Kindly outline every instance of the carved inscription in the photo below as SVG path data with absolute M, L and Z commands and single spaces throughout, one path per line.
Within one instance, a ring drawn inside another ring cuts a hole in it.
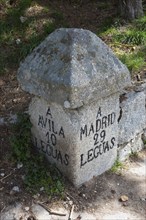
M 102 107 L 99 107 L 96 118 L 95 122 L 88 125 L 85 124 L 80 130 L 80 141 L 82 141 L 84 137 L 85 138 L 86 138 L 92 135 L 93 139 L 93 147 L 86 152 L 80 155 L 80 167 L 82 167 L 86 164 L 90 162 L 95 159 L 104 154 L 110 150 L 115 146 L 115 141 L 116 141 L 115 137 L 111 137 L 110 140 L 106 140 L 107 131 L 106 130 L 108 127 L 114 124 L 116 117 L 115 111 L 107 115 L 102 115 L 101 108 Z
M 34 142 L 35 146 L 49 157 L 50 157 L 58 162 L 63 165 L 66 165 L 66 167 L 69 163 L 69 155 L 67 154 L 62 153 L 58 148 L 58 138 L 65 138 L 65 135 L 63 127 L 61 125 L 58 130 L 58 126 L 55 126 L 55 123 L 53 119 L 50 107 L 48 107 L 48 108 L 45 115 L 39 115 L 38 120 L 38 127 L 44 129 L 45 133 L 45 140 L 42 140 L 36 137 L 34 137 Z

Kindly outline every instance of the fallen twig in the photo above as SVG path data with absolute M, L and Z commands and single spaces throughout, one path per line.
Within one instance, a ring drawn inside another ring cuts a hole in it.
M 66 216 L 66 214 L 64 213 L 60 213 L 51 211 L 47 206 L 40 202 L 38 202 L 34 201 L 34 203 L 38 204 L 43 207 L 46 211 L 50 213 L 50 215 L 55 215 L 62 216 Z
M 72 198 L 72 199 L 75 203 L 79 203 L 78 202 L 72 195 L 67 192 L 65 192 L 66 195 Z
M 110 43 L 111 47 L 113 45 L 114 46 L 115 45 L 128 47 L 132 47 L 132 49 L 134 45 L 125 44 L 123 43 L 116 42 L 114 43 Z
M 6 206 L 4 206 L 1 211 L 1 213 L 5 210 Z
M 68 220 L 72 220 L 72 217 L 74 209 L 74 205 L 72 205 L 69 215 L 69 216 Z
M 0 179 L 1 182 L 4 183 L 3 180 L 10 176 L 11 174 L 12 176 L 12 171 L 11 173 L 4 177 Z

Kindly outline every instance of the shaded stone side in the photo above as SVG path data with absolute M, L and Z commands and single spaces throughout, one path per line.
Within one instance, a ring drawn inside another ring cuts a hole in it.
M 129 92 L 131 93 L 127 93 L 123 98 L 123 100 L 120 104 L 121 113 L 119 121 L 119 140 L 118 138 L 119 145 L 125 144 L 129 142 L 130 140 L 134 139 L 137 134 L 141 133 L 146 126 L 146 117 L 145 100 L 145 96 L 144 92 Z
M 134 153 L 141 151 L 144 147 L 144 144 L 142 138 L 142 133 L 138 134 L 131 140 L 127 143 L 122 145 L 119 145 L 118 150 L 118 160 L 122 162 L 123 161 L 127 159 L 128 157 Z
M 119 128 L 118 149 L 118 159 L 119 161 L 123 161 L 129 157 L 132 153 L 138 152 L 144 148 L 144 136 L 146 125 L 146 117 L 145 98 L 145 93 L 144 89 L 145 87 L 145 83 L 144 85 L 138 86 L 136 88 L 136 93 L 135 91 L 129 92 L 121 97 L 120 109 L 119 124 Z

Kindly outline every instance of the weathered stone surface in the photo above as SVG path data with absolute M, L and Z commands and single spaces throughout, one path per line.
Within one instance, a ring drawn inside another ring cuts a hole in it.
M 134 137 L 134 139 L 133 139 L 126 144 L 120 145 L 119 144 L 118 153 L 118 160 L 122 162 L 123 161 L 127 159 L 132 153 L 138 152 L 144 148 L 144 145 L 142 139 L 142 133 Z
M 31 210 L 33 214 L 36 218 L 38 220 L 51 220 L 51 215 L 48 213 L 50 212 L 48 212 L 41 206 L 37 204 L 33 204 L 31 208 Z
M 136 92 L 140 92 L 144 91 L 144 92 L 146 96 L 146 82 L 142 83 L 141 84 L 136 86 L 134 89 Z
M 12 115 L 14 114 L 10 114 L 10 115 L 5 116 L 7 117 L 0 117 L 0 125 L 13 124 L 15 124 L 17 121 L 17 115 L 16 114 Z
M 129 92 L 131 93 L 127 93 L 123 99 L 122 103 L 120 103 L 121 111 L 120 110 L 121 116 L 120 114 L 119 129 L 119 144 L 121 145 L 127 143 L 131 140 L 134 139 L 137 134 L 141 133 L 146 126 L 146 117 L 145 100 L 145 96 L 144 92 L 137 92 L 139 93 L 133 92 Z
M 48 101 L 57 103 L 67 108 L 76 108 L 88 103 L 115 93 L 119 91 L 124 87 L 130 85 L 130 77 L 128 69 L 117 59 L 109 48 L 94 34 L 88 30 L 76 29 L 67 29 L 61 28 L 49 35 L 25 60 L 21 65 L 18 72 L 18 79 L 21 85 L 24 90 L 43 98 Z
M 90 180 L 93 176 L 98 175 L 111 168 L 117 156 L 117 148 L 118 126 L 117 119 L 119 115 L 119 105 L 118 94 L 104 99 L 102 99 L 88 105 L 86 105 L 78 109 L 70 110 L 66 109 L 62 106 L 55 103 L 49 103 L 42 99 L 38 98 L 33 99 L 29 109 L 31 121 L 33 125 L 32 131 L 34 143 L 37 148 L 44 153 L 50 162 L 55 164 L 77 187 L 84 182 Z
M 23 89 L 37 96 L 32 101 L 29 110 L 31 121 L 33 125 L 32 130 L 33 138 L 35 146 L 44 153 L 51 163 L 55 163 L 58 168 L 71 180 L 74 185 L 78 186 L 86 181 L 90 180 L 93 176 L 98 175 L 111 168 L 116 159 L 117 155 L 118 127 L 117 120 L 119 116 L 119 94 L 124 87 L 131 85 L 129 70 L 115 57 L 113 53 L 96 35 L 89 31 L 80 29 L 58 29 L 47 37 L 26 59 L 21 65 L 18 72 L 18 79 Z
M 19 203 L 15 203 L 17 204 L 7 207 L 6 210 L 4 212 L 0 214 L 0 219 L 3 220 L 21 220 L 19 219 L 27 220 L 29 216 L 29 214 L 23 210 L 23 208 L 21 204 Z

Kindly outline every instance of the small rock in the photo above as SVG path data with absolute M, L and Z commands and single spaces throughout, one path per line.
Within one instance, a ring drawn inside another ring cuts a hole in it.
M 142 201 L 146 201 L 146 198 L 141 198 Z
M 16 39 L 16 43 L 18 46 L 21 42 L 21 41 L 18 37 L 18 39 Z
M 128 199 L 128 196 L 124 195 L 122 195 L 119 200 L 122 202 L 124 202 L 128 201 L 129 197 Z
M 25 179 L 25 175 L 22 175 L 21 177 L 24 182 Z
M 10 116 L 8 120 L 9 123 L 15 124 L 17 122 L 18 118 L 16 114 L 12 115 L 14 114 L 10 114 Z
M 73 205 L 73 201 L 71 199 L 69 202 L 70 207 L 71 206 Z
M 35 195 L 33 195 L 34 200 L 35 199 L 39 199 L 37 198 L 41 195 L 38 193 Z
M 18 186 L 14 186 L 12 189 L 12 191 L 16 192 L 20 192 L 20 190 Z
M 69 205 L 65 202 L 64 201 L 63 205 L 67 210 L 69 207 Z
M 26 209 L 24 210 L 28 212 L 30 208 L 28 207 L 23 208 Z
M 81 195 L 85 198 L 87 196 L 84 194 Z
M 31 208 L 33 215 L 37 218 L 35 219 L 42 220 L 46 220 L 44 219 L 48 220 L 51 220 L 52 219 L 50 213 L 46 211 L 43 207 L 39 205 L 33 204 L 33 206 Z
M 27 19 L 27 17 L 21 16 L 20 19 L 21 23 L 24 23 Z
M 44 191 L 44 187 L 42 187 L 41 186 L 40 191 Z
M 6 175 L 3 173 L 0 174 L 2 178 L 3 177 Z
M 70 109 L 70 105 L 71 106 L 69 101 L 65 101 L 64 103 L 64 107 L 68 109 L 69 107 Z
M 17 165 L 17 169 L 19 169 L 23 167 L 23 164 L 22 163 L 18 163 Z

